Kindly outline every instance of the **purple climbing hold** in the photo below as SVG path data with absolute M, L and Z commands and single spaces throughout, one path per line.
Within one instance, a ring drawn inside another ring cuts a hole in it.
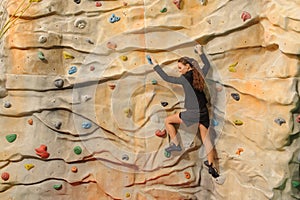
M 237 101 L 241 100 L 240 99 L 240 95 L 237 93 L 231 93 L 232 98 Z
M 168 102 L 161 102 L 161 104 L 164 108 L 165 107 L 168 105 Z

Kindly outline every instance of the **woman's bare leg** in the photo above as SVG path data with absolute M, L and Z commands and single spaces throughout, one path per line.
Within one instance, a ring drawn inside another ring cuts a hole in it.
M 167 132 L 170 136 L 172 142 L 176 145 L 180 144 L 179 143 L 176 136 L 176 130 L 174 126 L 174 124 L 178 124 L 182 123 L 182 121 L 179 116 L 179 113 L 177 113 L 172 115 L 171 115 L 167 117 L 166 117 L 165 121 L 165 125 Z
M 200 133 L 202 141 L 205 147 L 206 152 L 208 161 L 209 164 L 214 163 L 214 159 L 215 155 L 214 156 L 214 151 L 209 135 L 206 133 L 208 133 L 208 129 L 204 126 L 205 125 L 199 124 Z

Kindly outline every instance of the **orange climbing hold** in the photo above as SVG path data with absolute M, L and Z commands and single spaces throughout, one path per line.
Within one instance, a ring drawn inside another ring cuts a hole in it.
M 75 166 L 74 165 L 71 169 L 72 172 L 75 173 L 78 171 L 77 167 Z
M 33 125 L 33 119 L 29 119 L 28 122 L 29 125 Z
M 236 152 L 237 155 L 239 155 L 245 150 L 242 148 L 238 148 L 238 150 Z
M 191 177 L 190 173 L 188 172 L 184 172 L 185 176 L 186 179 L 190 179 Z

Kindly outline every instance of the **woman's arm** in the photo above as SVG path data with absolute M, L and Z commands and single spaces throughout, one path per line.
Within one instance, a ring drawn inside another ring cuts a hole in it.
M 209 61 L 208 60 L 206 56 L 203 52 L 203 46 L 199 45 L 196 45 L 195 48 L 195 52 L 199 55 L 201 59 L 204 64 L 204 67 L 203 65 L 202 70 L 204 77 L 206 76 L 211 66 Z
M 182 78 L 183 78 L 182 76 L 178 77 L 169 76 L 169 75 L 164 72 L 166 71 L 162 71 L 164 70 L 157 64 L 153 69 L 157 72 L 162 79 L 168 82 L 177 84 L 181 84 L 182 82 Z

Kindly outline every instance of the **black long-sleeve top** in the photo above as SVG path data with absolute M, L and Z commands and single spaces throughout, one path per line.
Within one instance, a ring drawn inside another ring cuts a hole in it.
M 197 110 L 200 109 L 207 104 L 207 100 L 203 91 L 198 90 L 194 88 L 193 87 L 193 71 L 191 70 L 182 75 L 178 77 L 169 76 L 169 75 L 164 72 L 162 68 L 158 65 L 157 64 L 154 68 L 155 71 L 159 74 L 162 79 L 168 82 L 176 84 L 181 84 L 183 87 L 185 95 L 184 106 L 184 108 L 193 110 Z M 204 78 L 207 74 L 210 67 L 210 64 L 205 54 L 201 54 L 200 57 L 201 59 L 204 64 L 203 68 L 201 69 L 204 76 Z

